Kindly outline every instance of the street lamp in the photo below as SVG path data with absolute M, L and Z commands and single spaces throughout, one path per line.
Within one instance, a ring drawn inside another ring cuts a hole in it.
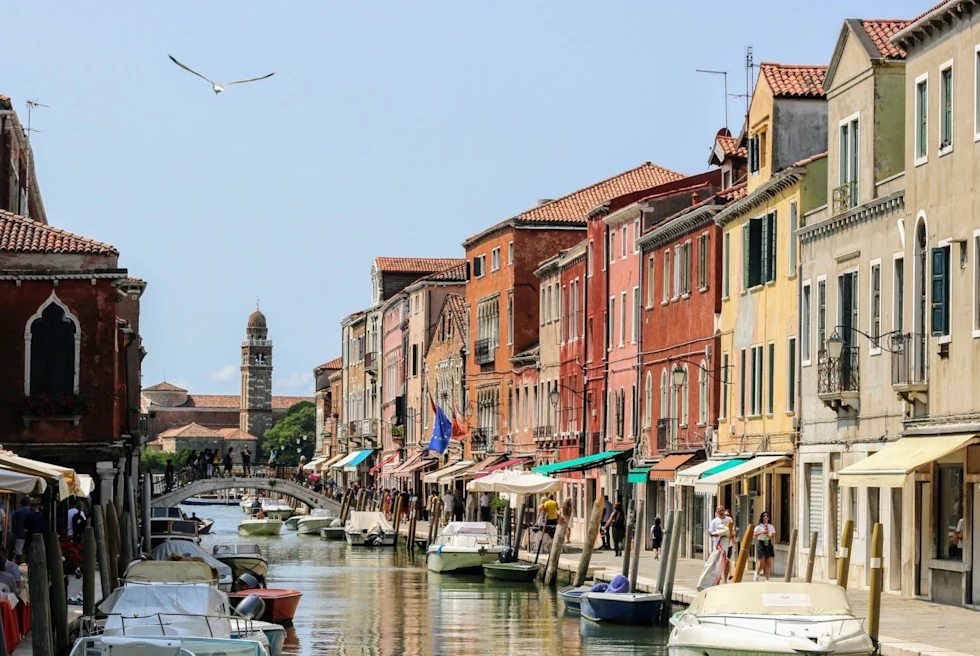
M 685 382 L 687 377 L 687 372 L 678 366 L 675 365 L 672 371 L 672 377 L 673 385 L 678 388 L 682 386 Z
M 843 338 L 839 335 L 836 329 L 833 334 L 828 338 L 826 343 L 829 356 L 832 359 L 838 359 L 841 357 L 845 342 Z

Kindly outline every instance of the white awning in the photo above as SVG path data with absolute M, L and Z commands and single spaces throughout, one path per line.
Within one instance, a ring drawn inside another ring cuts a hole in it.
M 474 464 L 473 461 L 464 460 L 425 475 L 423 479 L 424 483 L 436 483 L 445 476 L 448 476 L 458 471 L 469 467 Z
M 342 469 L 345 465 L 356 457 L 357 457 L 360 452 L 359 450 L 354 450 L 336 462 L 335 462 L 330 466 L 334 469 Z
M 7 492 L 15 492 L 25 494 L 31 494 L 43 492 L 46 488 L 46 482 L 42 477 L 10 470 L 6 469 L 0 469 L 0 491 Z
M 711 459 L 688 468 L 677 471 L 674 481 L 675 485 L 689 486 L 693 486 L 703 473 L 721 464 L 726 461 L 719 459 Z
M 968 445 L 978 437 L 971 434 L 923 437 L 904 437 L 862 460 L 839 471 L 839 486 L 844 487 L 882 487 L 889 488 L 904 487 L 908 474 L 920 467 Z
M 780 455 L 774 456 L 761 456 L 753 458 L 718 473 L 699 480 L 694 485 L 695 493 L 706 495 L 717 495 L 721 484 L 755 472 L 770 466 L 785 459 L 788 456 Z

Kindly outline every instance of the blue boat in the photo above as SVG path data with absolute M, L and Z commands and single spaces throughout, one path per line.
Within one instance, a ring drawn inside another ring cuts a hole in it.
M 580 599 L 582 595 L 590 590 L 592 586 L 587 585 L 581 586 L 570 586 L 563 588 L 558 591 L 558 595 L 564 604 L 567 610 L 577 612 L 580 610 Z
M 634 625 L 652 625 L 659 614 L 663 603 L 663 596 L 658 593 L 632 593 L 586 592 L 580 595 L 580 612 L 582 617 L 594 622 L 603 622 Z

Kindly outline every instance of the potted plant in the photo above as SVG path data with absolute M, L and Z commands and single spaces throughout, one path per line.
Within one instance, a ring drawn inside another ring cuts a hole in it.
M 391 427 L 391 435 L 394 437 L 400 437 L 404 436 L 404 426 L 400 425 L 396 425 Z
M 52 395 L 44 393 L 37 393 L 21 397 L 15 401 L 15 412 L 27 421 L 37 419 L 70 419 L 76 422 L 90 408 L 90 402 L 85 396 L 75 394 Z

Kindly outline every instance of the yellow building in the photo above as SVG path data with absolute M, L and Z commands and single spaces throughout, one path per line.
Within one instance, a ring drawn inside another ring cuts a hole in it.
M 714 220 L 722 229 L 722 310 L 718 321 L 722 386 L 719 426 L 711 458 L 696 471 L 680 472 L 678 484 L 693 484 L 707 522 L 716 504 L 731 509 L 741 530 L 758 521 L 760 513 L 768 510 L 777 532 L 775 570 L 780 570 L 786 559 L 793 524 L 794 482 L 792 458 L 798 429 L 797 327 L 798 323 L 798 261 L 795 234 L 805 213 L 826 204 L 827 108 L 823 84 L 827 67 L 791 66 L 763 62 L 750 107 L 746 129 L 749 157 L 747 195 L 718 214 Z

